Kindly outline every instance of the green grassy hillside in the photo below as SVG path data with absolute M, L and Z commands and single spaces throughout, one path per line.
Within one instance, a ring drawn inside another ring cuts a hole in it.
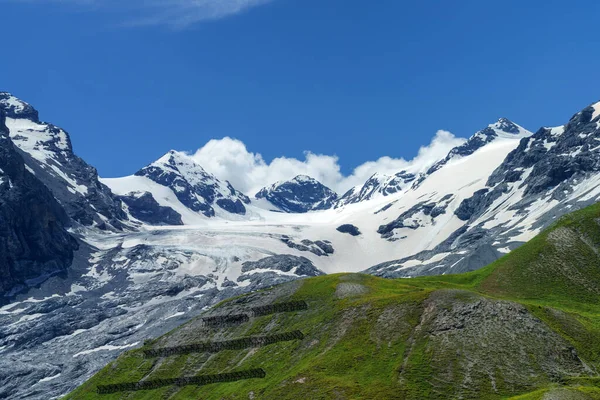
M 123 354 L 66 398 L 73 399 L 452 399 L 600 399 L 600 250 L 600 205 L 594 205 L 565 217 L 525 245 L 483 269 L 467 274 L 392 280 L 357 274 L 338 274 L 297 281 L 224 302 L 209 311 L 208 315 L 236 314 L 248 311 L 251 307 L 301 299 L 308 303 L 307 310 L 259 316 L 239 325 L 216 329 L 208 327 L 198 318 L 138 349 Z M 284 332 L 302 330 L 305 338 L 251 349 L 144 358 L 142 350 Z M 169 386 L 157 389 L 99 395 L 95 393 L 98 385 L 230 372 L 262 367 L 267 377 L 201 386 Z

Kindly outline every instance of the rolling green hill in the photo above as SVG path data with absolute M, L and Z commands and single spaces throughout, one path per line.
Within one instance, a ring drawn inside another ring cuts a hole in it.
M 392 280 L 357 274 L 338 274 L 296 281 L 226 301 L 207 312 L 207 316 L 247 314 L 251 317 L 219 328 L 197 318 L 164 336 L 146 343 L 143 348 L 126 352 L 69 395 L 68 399 L 437 399 L 600 399 L 600 265 L 600 208 L 598 204 L 566 216 L 528 243 L 483 269 L 466 274 Z M 266 377 L 203 385 L 165 386 L 158 389 L 96 394 L 99 385 L 226 373 L 262 368 Z M 144 358 L 144 350 L 170 348 L 192 344 L 278 334 L 300 330 L 305 337 L 266 345 Z M 252 307 L 296 301 L 306 301 L 308 309 L 255 316 L 251 312 Z

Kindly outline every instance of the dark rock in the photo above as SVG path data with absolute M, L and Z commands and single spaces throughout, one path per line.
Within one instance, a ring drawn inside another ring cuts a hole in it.
M 157 201 L 153 198 L 152 194 L 148 192 L 142 193 L 134 193 L 124 196 L 120 196 L 120 199 L 126 204 L 131 215 L 135 218 L 145 223 L 153 225 L 183 225 L 181 215 L 169 207 L 160 206 Z
M 73 153 L 71 142 L 68 133 L 56 126 L 39 120 L 37 111 L 30 105 L 7 93 L 0 92 L 0 109 L 11 118 L 32 121 L 42 135 L 38 136 L 28 130 L 19 131 L 15 130 L 10 132 L 12 140 L 22 156 L 26 165 L 35 174 L 36 178 L 44 184 L 63 207 L 69 217 L 81 224 L 89 226 L 94 225 L 119 230 L 123 228 L 123 222 L 127 221 L 127 215 L 123 212 L 121 203 L 106 186 L 99 182 L 96 169 L 89 165 Z M 37 141 L 36 149 L 42 152 L 28 153 L 30 141 Z M 44 141 L 39 137 L 48 137 Z
M 377 232 L 384 238 L 389 239 L 393 239 L 393 230 L 401 228 L 417 229 L 422 226 L 421 224 L 427 222 L 425 221 L 416 220 L 412 217 L 421 212 L 433 220 L 438 216 L 444 214 L 449 203 L 453 197 L 453 195 L 449 194 L 444 196 L 437 202 L 421 202 L 415 205 L 408 210 L 404 212 L 393 221 L 379 227 Z
M 0 293 L 5 293 L 19 285 L 24 288 L 29 284 L 36 284 L 53 274 L 66 270 L 73 260 L 73 253 L 78 247 L 77 241 L 65 230 L 69 225 L 69 220 L 64 210 L 53 197 L 50 191 L 32 174 L 26 169 L 23 159 L 13 146 L 5 122 L 5 112 L 0 108 Z
M 336 228 L 336 230 L 342 233 L 347 233 L 353 236 L 357 236 L 361 235 L 359 228 L 354 225 L 350 224 L 343 224 Z
M 303 239 L 300 243 L 296 243 L 292 238 L 286 235 L 281 236 L 281 241 L 285 243 L 289 247 L 301 251 L 307 251 L 312 253 L 318 256 L 327 256 L 334 253 L 334 249 L 330 242 L 326 241 L 318 241 L 314 242 L 308 239 Z
M 330 242 L 317 240 L 319 241 L 315 241 L 314 244 L 324 251 L 327 254 L 334 254 L 334 249 Z
M 291 255 L 275 255 L 273 256 L 267 257 L 257 261 L 250 261 L 242 263 L 242 272 L 245 273 L 260 269 L 267 269 L 285 272 L 289 272 L 295 269 L 295 274 L 299 276 L 317 276 L 325 274 L 315 267 L 311 261 L 304 257 L 299 257 Z
M 264 198 L 283 211 L 291 213 L 303 213 L 315 210 L 322 210 L 332 208 L 338 197 L 336 193 L 311 177 L 300 175 L 291 180 L 276 184 L 262 189 L 256 194 L 256 198 L 260 199 Z

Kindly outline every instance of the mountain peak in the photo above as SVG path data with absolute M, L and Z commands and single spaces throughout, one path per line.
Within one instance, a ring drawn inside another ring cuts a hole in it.
M 143 176 L 163 186 L 170 188 L 182 204 L 194 211 L 203 213 L 207 217 L 215 216 L 214 204 L 226 211 L 233 214 L 246 214 L 245 204 L 249 203 L 248 197 L 234 189 L 228 181 L 223 182 L 207 171 L 190 156 L 183 152 L 171 150 L 156 161 L 136 172 L 135 176 Z
M 291 180 L 300 183 L 315 183 L 313 182 L 319 183 L 318 181 L 311 177 L 307 175 L 301 175 L 298 175 Z
M 506 118 L 503 117 L 498 119 L 498 121 L 492 124 L 488 125 L 488 127 L 477 133 L 484 133 L 488 135 L 505 137 L 506 138 L 519 138 L 529 136 L 532 134 L 522 127 Z
M 321 210 L 331 208 L 338 197 L 336 193 L 312 177 L 305 175 L 299 175 L 290 180 L 276 183 L 260 190 L 256 195 L 257 199 L 264 198 L 283 211 L 294 213 L 303 213 L 314 210 Z
M 520 133 L 520 132 L 522 128 L 508 119 L 503 117 L 498 119 L 498 121 L 494 123 L 489 125 L 488 127 L 493 129 L 500 130 L 504 132 L 516 134 Z
M 0 109 L 2 109 L 8 118 L 19 119 L 28 119 L 35 122 L 39 122 L 38 111 L 29 104 L 21 100 L 10 93 L 6 92 L 0 92 Z

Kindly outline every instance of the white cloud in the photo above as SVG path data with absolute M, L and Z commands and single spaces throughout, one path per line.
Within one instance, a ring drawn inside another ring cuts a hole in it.
M 184 28 L 199 22 L 218 19 L 237 14 L 245 11 L 251 8 L 269 3 L 275 0 L 11 0 L 17 2 L 69 4 L 85 10 L 116 12 L 124 15 L 125 24 L 130 26 L 151 25 L 164 25 L 179 29 Z
M 316 154 L 306 151 L 304 161 L 293 158 L 279 157 L 267 163 L 260 154 L 249 152 L 243 142 L 228 137 L 210 140 L 206 145 L 196 151 L 192 156 L 195 160 L 207 170 L 221 179 L 228 180 L 233 186 L 249 195 L 253 195 L 263 187 L 278 181 L 288 180 L 298 175 L 303 174 L 311 176 L 337 192 L 342 194 L 350 188 L 363 183 L 375 172 L 387 174 L 393 174 L 405 169 L 415 172 L 423 171 L 447 155 L 450 149 L 463 143 L 464 139 L 455 137 L 452 133 L 440 130 L 436 134 L 429 145 L 421 147 L 416 157 L 410 161 L 388 157 L 382 157 L 375 161 L 366 162 L 355 168 L 351 175 L 345 176 L 341 173 L 338 156 Z

